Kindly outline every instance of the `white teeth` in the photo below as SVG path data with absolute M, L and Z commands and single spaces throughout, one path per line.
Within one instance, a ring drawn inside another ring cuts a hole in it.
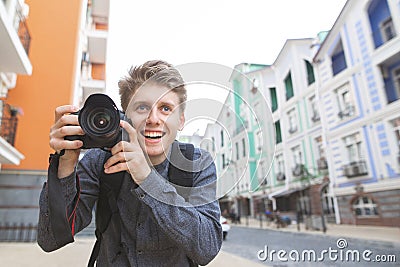
M 147 137 L 155 138 L 158 137 L 162 137 L 162 133 L 158 132 L 147 132 L 146 130 L 145 135 Z

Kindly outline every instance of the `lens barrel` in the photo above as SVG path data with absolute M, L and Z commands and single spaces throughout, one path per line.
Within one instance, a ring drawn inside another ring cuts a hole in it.
M 84 107 L 80 110 L 78 118 L 81 127 L 86 135 L 86 146 L 93 147 L 111 147 L 117 143 L 120 139 L 121 131 L 120 123 L 121 115 L 121 111 L 119 111 L 112 99 L 106 95 L 102 94 L 94 94 L 89 96 L 85 103 Z

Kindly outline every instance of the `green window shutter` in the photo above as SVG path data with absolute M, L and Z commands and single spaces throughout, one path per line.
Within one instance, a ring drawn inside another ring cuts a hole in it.
M 276 89 L 277 88 L 274 87 L 270 88 L 271 105 L 272 112 L 276 111 L 278 107 L 277 97 L 276 93 Z
M 315 82 L 315 79 L 313 67 L 311 63 L 309 61 L 305 60 L 305 61 L 307 72 L 308 85 L 310 85 Z
M 286 90 L 286 100 L 288 100 L 294 96 L 293 87 L 292 79 L 291 74 L 291 72 L 289 72 L 284 81 Z
M 275 126 L 276 140 L 276 144 L 278 144 L 282 142 L 282 138 L 281 131 L 280 122 L 279 120 L 275 122 Z

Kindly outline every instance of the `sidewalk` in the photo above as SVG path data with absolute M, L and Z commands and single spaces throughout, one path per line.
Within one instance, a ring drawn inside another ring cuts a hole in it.
M 290 232 L 295 232 L 311 234 L 339 237 L 357 238 L 361 239 L 381 241 L 400 243 L 400 227 L 364 226 L 349 225 L 341 224 L 342 225 L 334 224 L 328 224 L 326 234 L 321 231 L 311 230 L 306 230 L 304 224 L 300 224 L 300 231 L 298 231 L 296 223 L 286 227 L 277 229 L 275 223 L 271 222 L 267 223 L 264 219 L 261 225 L 259 220 L 254 218 L 244 218 L 241 220 L 241 224 L 232 224 L 230 225 L 241 227 L 246 227 L 268 229 L 279 231 Z
M 94 238 L 87 238 L 82 237 L 76 238 L 75 242 L 64 247 L 56 251 L 49 253 L 43 252 L 36 243 L 0 243 L 0 252 L 1 266 L 24 267 L 76 267 L 86 266 L 94 243 L 95 242 Z M 265 267 L 266 265 L 255 262 L 221 251 L 217 256 L 207 267 L 218 267 L 222 266 L 237 267 Z

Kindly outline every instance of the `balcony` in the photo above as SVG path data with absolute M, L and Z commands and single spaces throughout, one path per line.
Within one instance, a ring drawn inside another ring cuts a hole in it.
M 277 174 L 277 178 L 276 176 L 277 181 L 285 181 L 286 178 L 284 173 L 280 172 L 278 173 Z
M 291 135 L 292 134 L 296 133 L 298 129 L 297 130 L 297 126 L 291 126 L 288 131 Z
M 355 109 L 353 105 L 348 105 L 347 107 L 342 110 L 338 112 L 338 116 L 340 119 L 344 119 L 344 118 L 353 116 L 354 114 Z
M 296 164 L 294 168 L 292 169 L 292 173 L 294 177 L 301 177 L 306 174 L 305 170 L 305 166 L 302 164 Z
M 0 3 L 0 34 L 1 38 L 0 47 L 0 72 L 7 72 L 30 75 L 32 72 L 32 66 L 28 56 L 31 38 L 26 24 L 24 20 L 23 11 L 20 5 L 16 5 L 14 8 L 15 17 L 10 17 L 2 1 Z
M 355 161 L 343 166 L 343 170 L 344 176 L 348 177 L 349 178 L 363 176 L 368 174 L 367 166 L 365 161 L 361 160 L 362 161 Z
M 17 116 L 9 114 L 5 108 L 2 117 L 0 117 L 0 164 L 13 164 L 17 165 L 21 162 L 19 161 L 25 157 L 14 148 L 16 129 L 17 131 L 18 120 Z
M 93 63 L 105 64 L 106 60 L 107 42 L 108 32 L 104 30 L 98 30 L 94 29 L 96 30 L 91 30 L 87 31 L 88 43 L 88 52 L 90 56 L 90 62 Z
M 91 10 L 91 14 L 93 18 L 94 22 L 98 23 L 107 24 L 108 22 L 110 2 L 110 0 L 93 0 L 92 3 Z
M 312 122 L 316 123 L 316 122 L 320 121 L 320 115 L 319 114 L 315 112 L 311 118 Z
M 317 161 L 317 166 L 319 171 L 326 170 L 328 169 L 328 165 L 326 159 L 324 158 L 319 158 Z

